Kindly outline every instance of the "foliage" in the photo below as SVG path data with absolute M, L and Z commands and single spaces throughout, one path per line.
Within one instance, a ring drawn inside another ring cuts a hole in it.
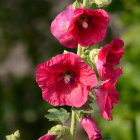
M 66 112 L 68 111 L 63 108 L 58 109 L 60 110 L 56 109 L 52 108 L 54 109 L 50 109 L 48 110 L 49 114 L 45 115 L 46 118 L 50 120 L 48 121 L 55 121 L 59 123 L 63 124 L 69 119 L 70 115 L 70 113 Z

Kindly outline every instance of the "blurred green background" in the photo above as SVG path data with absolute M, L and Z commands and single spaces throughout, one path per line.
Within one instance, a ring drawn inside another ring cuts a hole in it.
M 35 69 L 38 64 L 43 62 L 55 55 L 63 52 L 64 48 L 58 42 L 50 33 L 50 25 L 55 16 L 69 4 L 73 2 L 73 0 L 4 0 L 0 0 L 0 140 L 4 140 L 6 135 L 11 133 L 18 129 L 21 131 L 21 140 L 35 140 L 47 132 L 47 131 L 53 124 L 43 117 L 51 106 L 41 99 L 41 91 L 35 81 Z M 125 41 L 125 54 L 122 61 L 123 70 L 123 74 L 119 80 L 117 88 L 120 93 L 119 97 L 121 101 L 119 105 L 115 105 L 113 112 L 114 120 L 109 122 L 100 117 L 97 121 L 100 128 L 104 136 L 111 136 L 113 140 L 140 140 L 140 0 L 112 0 L 112 2 L 109 6 L 104 8 L 110 13 L 111 21 L 109 29 L 108 38 L 109 43 L 113 37 L 119 36 Z M 76 51 L 76 49 L 66 49 L 72 51 Z

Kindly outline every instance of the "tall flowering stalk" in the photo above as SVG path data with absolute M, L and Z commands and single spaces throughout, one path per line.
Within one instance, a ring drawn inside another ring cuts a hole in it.
M 107 120 L 112 120 L 113 118 L 111 112 L 115 104 L 119 104 L 118 93 L 116 89 L 116 84 L 118 79 L 122 73 L 122 68 L 118 66 L 122 57 L 124 53 L 124 44 L 122 40 L 118 38 L 114 38 L 111 43 L 99 48 L 93 46 L 98 43 L 104 40 L 107 35 L 107 30 L 109 23 L 110 19 L 109 15 L 106 11 L 102 9 L 98 9 L 94 10 L 90 9 L 91 6 L 96 7 L 100 7 L 108 4 L 112 1 L 108 0 L 83 0 L 82 4 L 80 0 L 76 0 L 73 4 L 69 5 L 65 10 L 58 14 L 52 22 L 51 27 L 51 32 L 58 41 L 64 46 L 68 48 L 77 48 L 77 54 L 70 52 L 64 51 L 64 53 L 58 55 L 43 63 L 38 65 L 36 69 L 36 80 L 38 84 L 42 91 L 42 96 L 45 101 L 54 106 L 62 106 L 66 105 L 72 107 L 71 112 L 71 123 L 70 127 L 65 125 L 65 122 L 69 119 L 70 113 L 63 108 L 57 109 L 50 109 L 45 117 L 51 121 L 55 121 L 59 123 L 58 125 L 54 126 L 45 134 L 37 140 L 49 140 L 62 139 L 65 135 L 69 135 L 71 140 L 75 140 L 75 134 L 76 122 L 78 121 L 86 132 L 90 140 L 101 140 L 103 137 L 99 129 L 92 118 L 94 111 L 92 107 L 94 102 L 96 102 L 98 106 L 100 111 L 100 115 Z
M 122 67 L 114 68 L 119 65 L 121 57 L 125 53 L 123 48 L 124 44 L 122 40 L 118 38 L 113 39 L 111 43 L 99 48 L 93 46 L 94 44 L 102 41 L 107 35 L 107 29 L 110 20 L 109 15 L 105 10 L 101 9 L 93 10 L 89 8 L 96 5 L 99 7 L 109 4 L 112 1 L 102 0 L 83 0 L 83 4 L 78 1 L 80 0 L 76 0 L 73 4 L 69 5 L 65 10 L 58 14 L 52 22 L 51 27 L 51 32 L 58 41 L 64 46 L 68 48 L 77 48 L 77 55 L 71 52 L 67 52 L 60 54 L 45 62 L 39 65 L 36 70 L 36 80 L 39 86 L 42 90 L 42 96 L 44 100 L 51 104 L 55 106 L 61 106 L 65 105 L 72 106 L 71 119 L 71 124 L 70 128 L 66 126 L 65 128 L 63 127 L 66 121 L 69 117 L 69 113 L 63 109 L 59 110 L 53 109 L 49 110 L 50 114 L 45 116 L 52 121 L 57 121 L 63 124 L 62 128 L 58 130 L 57 126 L 54 126 L 49 133 L 38 139 L 47 140 L 63 138 L 63 136 L 66 134 L 61 132 L 63 131 L 69 134 L 71 140 L 75 140 L 75 132 L 76 124 L 77 120 L 78 120 L 86 132 L 90 140 L 101 140 L 103 136 L 94 122 L 90 116 L 95 114 L 93 114 L 92 102 L 96 102 L 98 106 L 100 111 L 100 115 L 107 120 L 112 120 L 112 116 L 111 111 L 113 108 L 114 104 L 119 103 L 118 94 L 119 94 L 116 88 L 117 79 L 119 78 L 122 73 Z M 62 117 L 65 118 L 65 121 L 61 121 Z M 52 118 L 55 113 L 56 117 Z M 89 49 L 91 45 L 93 49 Z M 86 108 L 83 106 L 87 106 Z

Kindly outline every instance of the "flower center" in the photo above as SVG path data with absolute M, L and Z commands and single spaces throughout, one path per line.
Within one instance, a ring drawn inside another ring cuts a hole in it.
M 83 21 L 82 26 L 83 28 L 87 29 L 88 27 L 88 23 L 85 21 Z
M 71 71 L 66 71 L 64 72 L 63 73 L 64 83 L 67 84 L 71 83 L 71 82 L 73 78 L 73 72 Z
M 83 28 L 87 29 L 89 25 L 88 24 L 88 17 L 85 15 L 81 15 L 83 16 L 79 17 L 77 21 L 78 25 L 82 26 Z

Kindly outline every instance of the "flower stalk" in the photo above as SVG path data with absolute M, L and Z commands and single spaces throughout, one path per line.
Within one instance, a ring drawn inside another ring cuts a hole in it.
M 83 8 L 89 8 L 89 0 L 83 0 Z
M 75 139 L 75 135 L 76 123 L 76 113 L 72 108 L 72 113 L 71 122 L 70 133 L 71 139 L 69 140 L 74 140 Z
M 77 55 L 81 56 L 82 52 L 82 46 L 81 48 L 80 44 L 78 44 L 77 53 Z

